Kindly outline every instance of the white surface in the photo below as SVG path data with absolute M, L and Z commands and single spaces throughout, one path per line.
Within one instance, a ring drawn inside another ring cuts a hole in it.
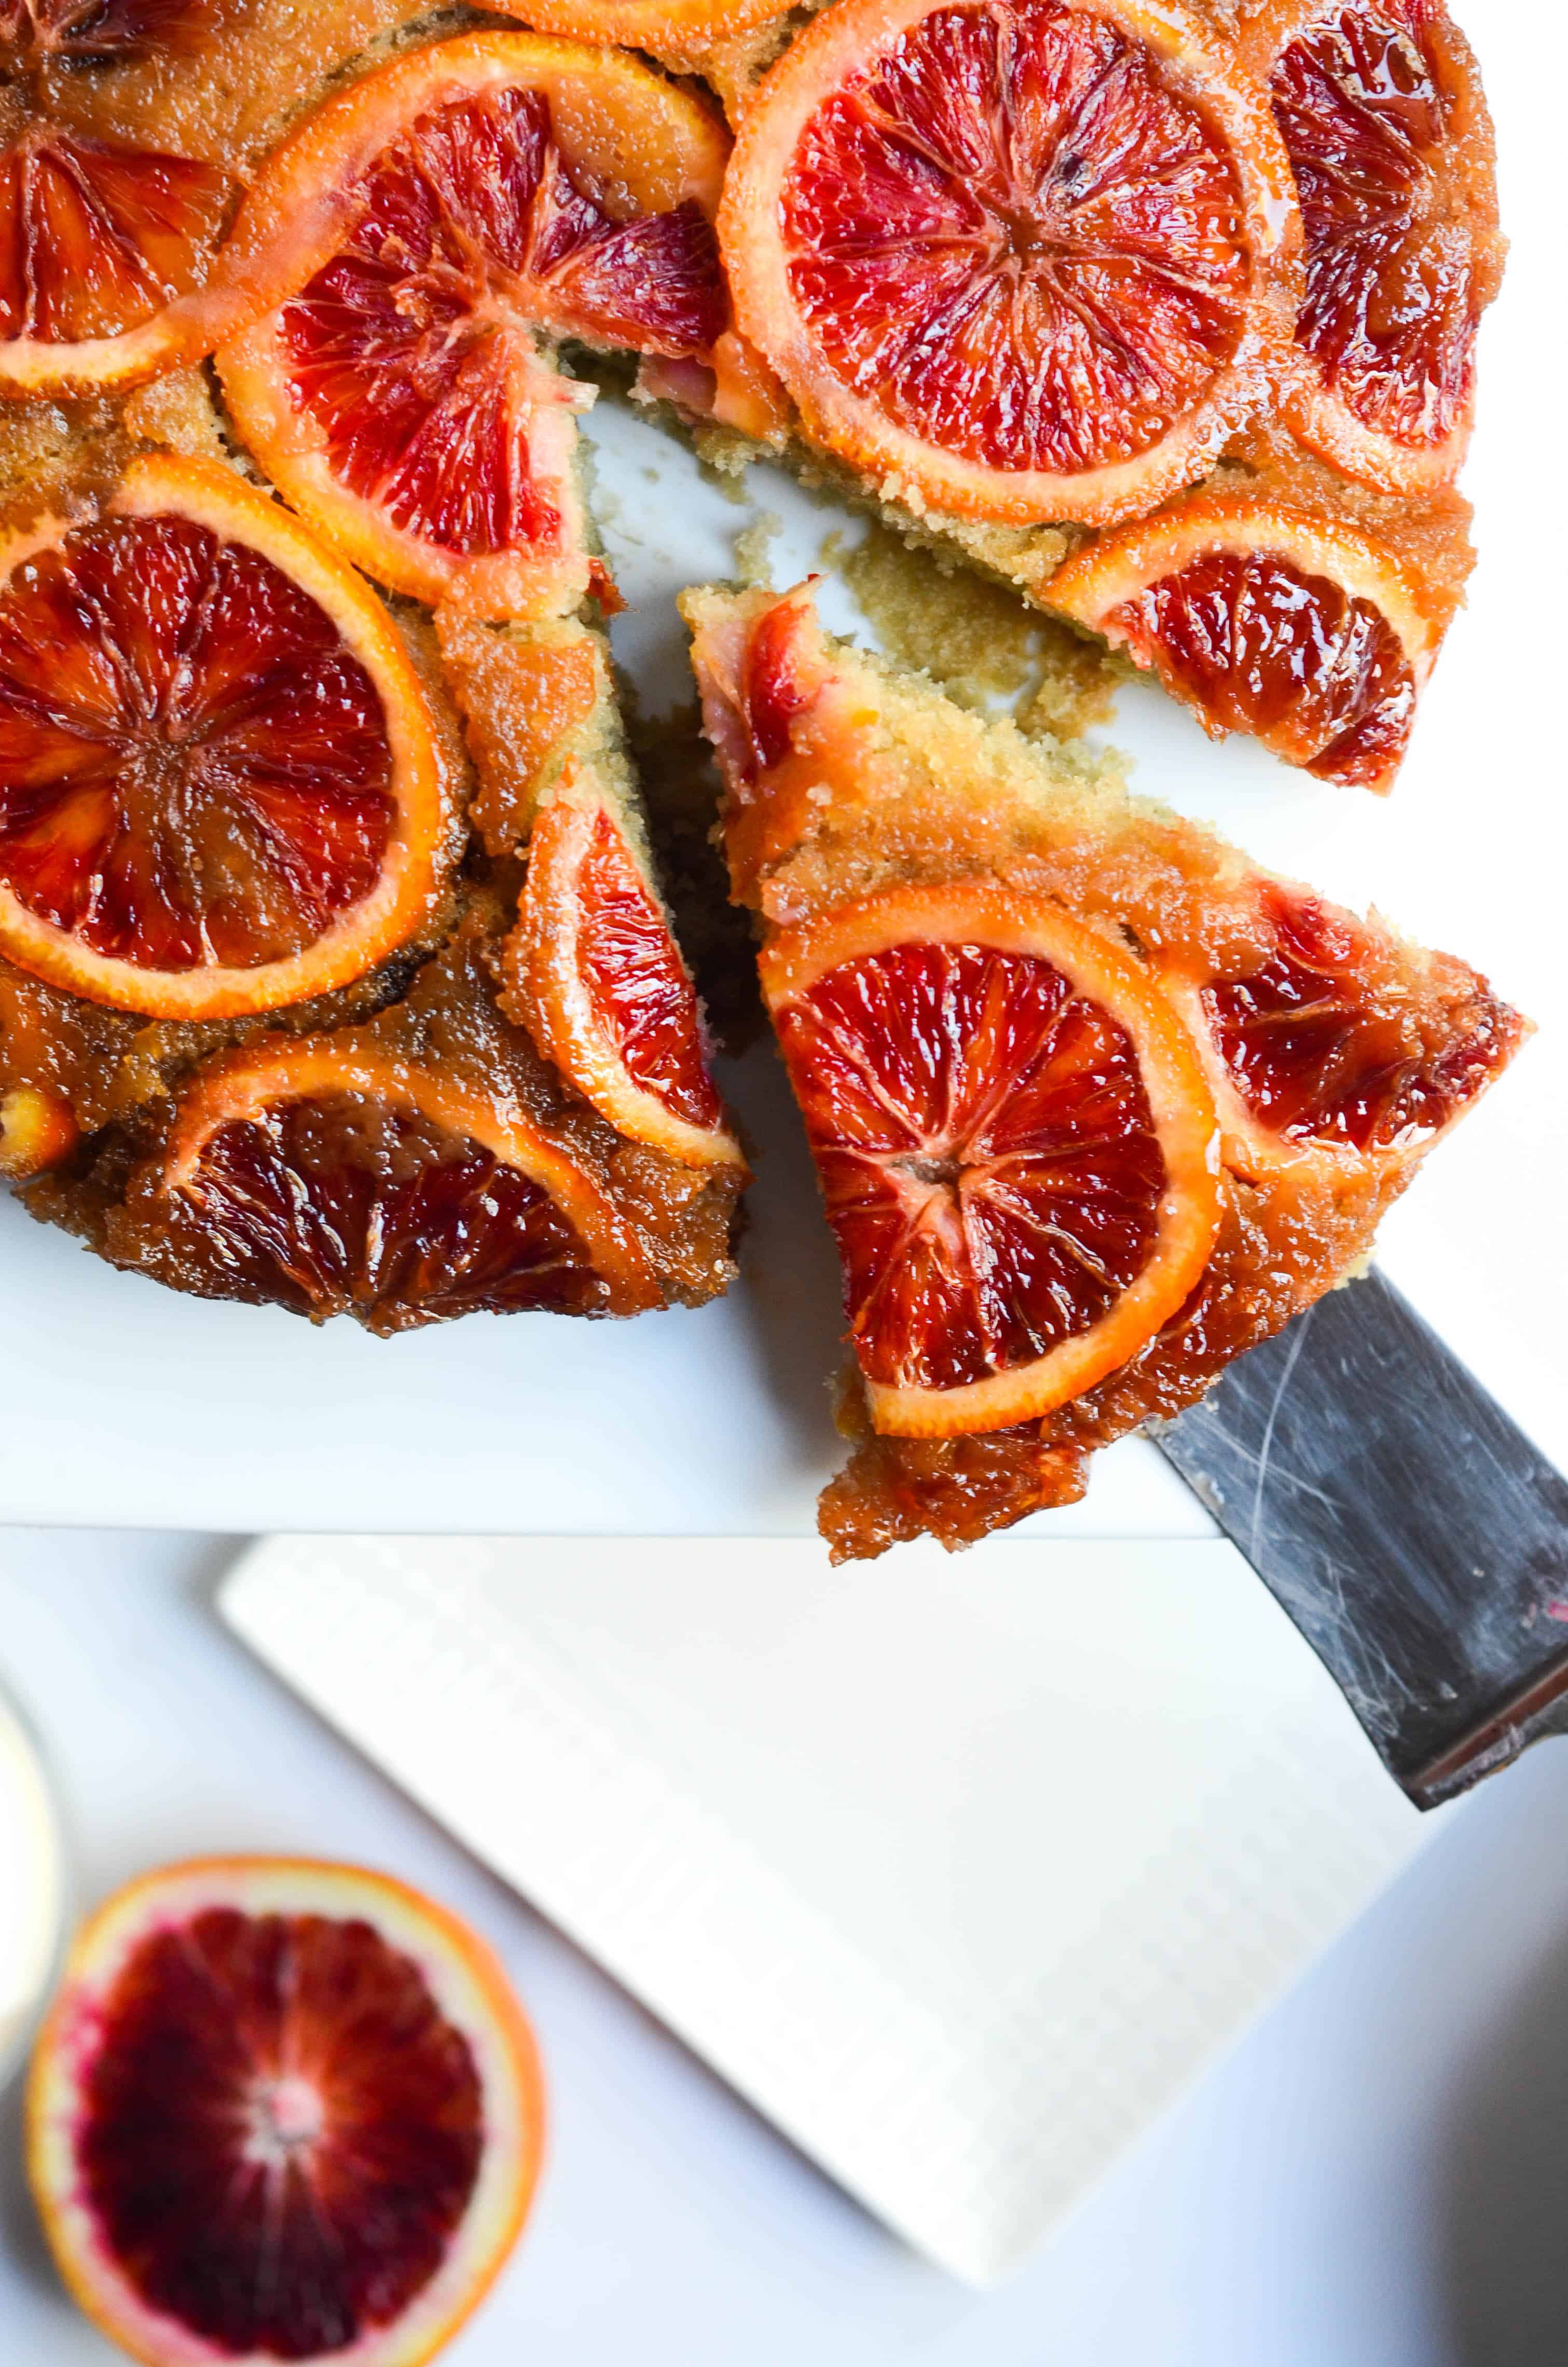
M 31 2019 L 49 1983 L 64 1913 L 64 1870 L 61 1838 L 45 1773 L 33 1741 L 0 1690 L 0 2081 L 4 2079 L 27 2036 Z
M 317 1334 L 283 1313 L 183 1301 L 138 1278 L 112 1275 L 68 1240 L 0 1205 L 0 1258 L 12 1354 L 0 1362 L 0 1518 L 272 1528 L 773 1534 L 809 1531 L 816 1486 L 835 1457 L 822 1378 L 837 1359 L 833 1258 L 793 1131 L 759 1058 L 734 1085 L 765 1150 L 744 1287 L 722 1305 L 609 1327 L 486 1316 L 387 1343 L 340 1322 Z M 1554 456 L 1562 336 L 1561 95 L 1568 77 L 1563 11 L 1534 0 L 1464 7 L 1498 123 L 1513 260 L 1483 337 L 1483 423 L 1468 471 L 1482 561 L 1427 696 L 1401 785 L 1387 803 L 1286 772 L 1245 742 L 1212 748 L 1186 716 L 1146 686 L 1128 693 L 1113 737 L 1139 756 L 1138 785 L 1219 822 L 1265 860 L 1357 902 L 1376 900 L 1414 934 L 1469 957 L 1541 1024 L 1542 1034 L 1493 1098 L 1441 1152 L 1386 1227 L 1385 1268 L 1554 1458 L 1568 1465 L 1568 1398 L 1559 1344 L 1568 1329 L 1568 1266 L 1542 1249 L 1558 1239 L 1568 1155 L 1568 968 L 1561 958 L 1568 830 L 1557 684 L 1564 474 Z M 631 609 L 616 637 L 645 687 L 665 688 L 682 640 L 671 595 L 685 579 L 729 572 L 733 535 L 749 521 L 653 428 L 606 404 L 593 421 L 619 513 L 608 533 Z M 1207 1524 L 1148 1448 L 1135 1444 L 1097 1466 L 1089 1506 L 1051 1521 L 1064 1534 L 1204 1534 Z M 759 507 L 790 516 L 779 569 L 804 571 L 836 515 L 767 472 L 753 472 Z
M 932 1546 L 866 1569 L 831 1572 L 814 1540 L 403 1539 L 273 1538 L 252 1548 L 223 1591 L 223 1614 L 304 1697 L 893 2228 L 954 2273 L 983 2283 L 1017 2264 L 1209 2058 L 1348 1922 L 1434 1830 L 1389 1780 L 1333 1682 L 1229 1544 L 994 1541 L 957 1566 Z
M 539 2024 L 550 2078 L 554 2133 L 536 2219 L 491 2303 L 447 2356 L 458 2367 L 1562 2367 L 1568 2343 L 1562 2207 L 1568 2174 L 1568 1749 L 1550 1743 L 1483 1788 L 1371 1911 L 1108 2180 L 1036 2261 L 983 2297 L 923 2265 L 831 2186 L 561 1937 L 482 1872 L 264 1673 L 212 1616 L 207 1596 L 225 1554 L 214 1539 L 0 1535 L 0 1670 L 32 1712 L 59 1773 L 86 1900 L 161 1858 L 232 1847 L 316 1851 L 390 1866 L 472 1918 L 498 1946 Z M 113 2367 L 114 2354 L 79 2320 L 52 2281 L 19 2188 L 16 2092 L 0 2098 L 0 2358 L 7 2367 Z

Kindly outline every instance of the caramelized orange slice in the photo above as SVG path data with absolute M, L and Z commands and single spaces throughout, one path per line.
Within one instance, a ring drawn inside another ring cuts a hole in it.
M 213 1295 L 275 1303 L 318 1321 L 346 1312 L 383 1335 L 476 1310 L 631 1313 L 657 1302 L 641 1250 L 596 1181 L 515 1107 L 491 1103 L 455 1081 L 391 1056 L 331 1040 L 305 1038 L 239 1051 L 205 1073 L 183 1099 L 157 1170 L 144 1179 L 187 1287 Z
M 889 890 L 774 937 L 759 957 L 764 991 L 807 1130 L 842 1262 L 847 1315 L 876 1429 L 897 1436 L 937 1437 L 1002 1429 L 1048 1413 L 1129 1359 L 1180 1306 L 1204 1269 L 1220 1226 L 1214 1108 L 1192 1042 L 1165 999 L 1126 953 L 1055 904 L 974 882 Z
M 419 2367 L 480 2303 L 515 2243 L 531 2203 L 543 2144 L 544 2096 L 535 2039 L 501 1965 L 480 1937 L 436 1903 L 380 1873 L 301 1860 L 239 1857 L 175 1864 L 141 1876 L 97 1908 L 77 1936 L 34 2056 L 28 2101 L 28 2169 L 52 2248 L 74 2295 L 110 2340 L 143 2362 L 352 2359 L 358 2367 Z
M 1225 1162 L 1237 1172 L 1259 1178 L 1282 1170 L 1327 1174 L 1370 1161 L 1403 1163 L 1418 1159 L 1501 1072 L 1529 1030 L 1479 975 L 1451 957 L 1428 957 L 1439 991 L 1417 1007 L 1403 977 L 1379 977 L 1371 930 L 1307 895 L 1269 883 L 1261 889 L 1256 941 L 1224 975 L 1197 975 L 1178 961 L 1162 967 L 1162 982 L 1199 1043 L 1223 1132 Z
M 426 695 L 395 628 L 376 596 L 289 514 L 219 464 L 160 455 L 133 461 L 99 516 L 80 526 L 52 519 L 0 551 L 0 950 L 22 969 L 95 1002 L 165 1018 L 211 1019 L 273 1009 L 351 981 L 405 942 L 431 914 L 441 885 L 447 828 L 442 772 Z
M 707 367 L 729 318 L 712 223 L 728 146 L 722 125 L 701 102 L 639 60 L 517 31 L 479 32 L 415 52 L 362 79 L 312 115 L 273 160 L 248 199 L 235 235 L 252 283 L 278 307 L 221 351 L 219 369 L 243 437 L 287 496 L 379 580 L 404 593 L 495 617 L 564 612 L 608 580 L 585 549 L 582 504 L 574 480 L 574 417 L 593 391 L 557 369 L 554 348 L 563 337 Z
M 1438 0 L 1272 0 L 1249 30 L 1246 47 L 1267 87 L 1296 179 L 1304 227 L 1306 290 L 1296 335 L 1300 365 L 1285 412 L 1303 441 L 1349 474 L 1392 493 L 1417 493 L 1455 476 L 1470 433 L 1477 323 L 1499 285 L 1504 247 L 1498 232 L 1492 128 L 1473 55 Z
M 1211 736 L 1245 731 L 1285 760 L 1326 779 L 1386 792 L 1404 754 L 1420 690 L 1437 653 L 1442 632 L 1413 576 L 1384 546 L 1358 528 L 1239 495 L 1205 497 L 1097 538 L 1058 572 L 1048 591 L 1052 605 L 1124 649 L 1194 709 Z
M 550 803 L 533 828 L 518 928 L 507 946 L 505 1009 L 529 1031 L 544 1055 L 622 1136 L 650 1143 L 689 1165 L 738 1166 L 744 1163 L 710 1074 L 697 997 L 663 911 L 610 804 L 580 779 Z
M 720 226 L 741 329 L 783 379 L 810 432 L 896 497 L 949 514 L 1023 525 L 1047 519 L 1108 520 L 1142 511 L 1201 472 L 1265 391 L 1264 362 L 1289 340 L 1295 292 L 1286 265 L 1299 234 L 1288 163 L 1262 97 L 1194 9 L 1105 0 L 839 0 L 802 32 L 767 74 L 742 120 Z
M 237 188 L 222 171 L 195 159 L 86 139 L 42 122 L 23 132 L 0 153 L 0 397 L 89 393 L 137 384 L 210 351 L 229 318 L 226 304 L 205 285 L 210 259 Z

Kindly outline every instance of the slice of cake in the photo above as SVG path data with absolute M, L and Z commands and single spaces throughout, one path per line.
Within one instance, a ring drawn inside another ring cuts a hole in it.
M 803 1117 L 841 1260 L 855 1364 L 839 1412 L 856 1452 L 822 1500 L 821 1526 L 841 1559 L 927 1533 L 952 1547 L 1082 1493 L 1087 1452 L 1197 1399 L 1227 1363 L 1360 1267 L 1380 1219 L 1433 1142 L 1498 1074 L 1524 1037 L 1526 1024 L 1463 962 L 1419 949 L 1260 870 L 1207 831 L 1125 793 L 1112 765 L 958 708 L 926 683 L 825 637 L 808 584 L 787 595 L 702 589 L 685 597 L 706 724 L 728 786 L 722 824 L 734 894 L 758 919 L 762 989 Z

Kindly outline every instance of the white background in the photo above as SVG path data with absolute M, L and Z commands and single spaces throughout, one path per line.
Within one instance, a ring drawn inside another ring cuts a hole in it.
M 29 1706 L 59 1768 L 85 1896 L 175 1853 L 238 1848 L 317 1851 L 389 1865 L 472 1918 L 498 1946 L 538 2023 L 551 2082 L 554 2138 L 536 2218 L 490 2305 L 448 2355 L 457 2367 L 1562 2367 L 1568 2346 L 1563 2234 L 1568 2147 L 1568 1747 L 1548 1743 L 1465 1806 L 1392 1891 L 1085 2204 L 1045 2253 L 999 2291 L 978 2296 L 916 2261 L 811 2168 L 568 1944 L 476 1868 L 245 1657 L 207 1605 L 227 1552 L 218 1540 L 16 1535 L 0 1541 L 0 1672 Z M 111 2367 L 112 2355 L 56 2290 L 19 2186 L 15 2094 L 0 2100 L 0 2359 L 6 2367 Z

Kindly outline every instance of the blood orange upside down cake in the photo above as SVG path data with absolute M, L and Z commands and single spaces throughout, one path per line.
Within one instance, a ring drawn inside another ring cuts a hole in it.
M 838 1558 L 867 1557 L 923 1533 L 952 1547 L 1081 1494 L 1089 1451 L 1197 1399 L 1225 1365 L 1360 1266 L 1381 1217 L 1436 1139 L 1498 1074 L 1522 1039 L 1525 1023 L 1462 961 L 1425 952 L 1256 867 L 1204 830 L 1126 794 L 1108 766 L 1027 742 L 1012 725 L 961 711 L 929 685 L 824 637 L 807 585 L 787 595 L 699 590 L 685 596 L 706 722 L 728 786 L 722 827 L 735 895 L 760 921 L 762 990 L 804 1120 L 841 1262 L 855 1368 L 841 1392 L 840 1421 L 855 1453 L 821 1501 L 821 1526 Z
M 596 617 L 616 605 L 576 481 L 574 416 L 593 392 L 559 364 L 560 341 L 692 362 L 723 383 L 728 314 L 711 222 L 726 143 L 713 113 L 639 61 L 496 27 L 439 40 L 390 0 L 344 0 L 303 30 L 289 5 L 108 6 L 31 9 L 1 29 L 33 110 L 9 152 L 14 306 L 0 361 L 15 401 L 0 417 L 0 1165 L 26 1182 L 26 1201 L 116 1262 L 184 1288 L 399 1329 L 480 1308 L 628 1314 L 723 1288 L 744 1162 L 708 1073 L 699 1006 L 661 901 Z M 97 111 L 87 149 L 40 126 L 86 90 Z M 141 145 L 153 134 L 202 151 L 212 214 L 195 218 L 193 159 Z M 277 146 L 279 116 L 337 70 L 334 91 Z M 215 379 L 185 366 L 222 339 Z M 255 132 L 260 88 L 273 142 Z

